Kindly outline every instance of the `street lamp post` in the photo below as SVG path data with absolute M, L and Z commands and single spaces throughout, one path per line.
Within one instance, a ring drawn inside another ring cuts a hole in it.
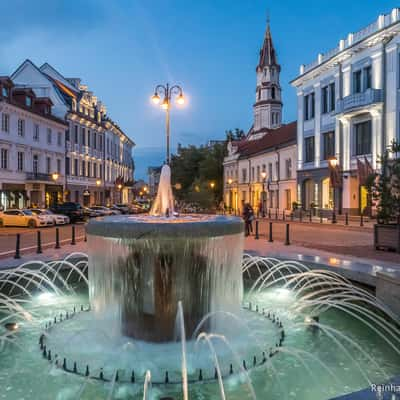
M 232 214 L 233 202 L 233 198 L 232 185 L 233 181 L 230 177 L 227 181 L 229 188 L 230 195 L 229 199 L 230 199 L 229 209 L 231 210 L 229 210 Z
M 185 99 L 182 88 L 178 85 L 174 85 L 170 87 L 168 83 L 165 85 L 157 85 L 155 89 L 154 94 L 151 98 L 154 104 L 159 105 L 162 96 L 163 100 L 161 106 L 166 112 L 166 147 L 167 145 L 166 154 L 166 161 L 169 166 L 170 162 L 170 112 L 172 96 L 175 95 L 177 104 L 182 105 L 185 103 Z
M 122 184 L 118 184 L 118 186 L 117 186 L 119 190 L 120 196 L 119 195 L 120 199 L 120 205 L 122 202 Z
M 96 186 L 99 187 L 100 187 L 101 183 L 101 180 L 97 179 L 99 180 L 96 180 Z M 103 205 L 103 201 L 99 203 L 101 203 L 101 205 Z
M 265 188 L 266 177 L 267 175 L 265 171 L 264 170 L 261 174 L 263 186 L 262 187 L 262 217 L 265 218 L 265 206 L 266 198 L 265 200 L 266 195 Z

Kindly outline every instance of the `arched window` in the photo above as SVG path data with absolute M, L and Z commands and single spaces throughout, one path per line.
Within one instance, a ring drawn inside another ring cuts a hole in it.
M 258 91 L 258 100 L 262 99 L 261 98 L 261 88 L 259 88 Z
M 272 99 L 275 99 L 275 87 L 272 87 L 271 90 L 271 95 Z

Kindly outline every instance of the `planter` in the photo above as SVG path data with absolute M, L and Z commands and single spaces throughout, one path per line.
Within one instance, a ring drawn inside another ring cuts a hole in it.
M 379 250 L 383 249 L 395 251 L 400 253 L 400 224 L 374 224 L 374 245 L 375 249 Z

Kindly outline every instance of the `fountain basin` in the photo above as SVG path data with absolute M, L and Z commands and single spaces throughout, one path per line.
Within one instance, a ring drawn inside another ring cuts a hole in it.
M 176 218 L 114 216 L 90 221 L 87 228 L 89 255 L 89 290 L 91 306 L 98 318 L 109 320 L 111 328 L 124 335 L 147 341 L 162 342 L 174 340 L 177 305 L 180 300 L 183 304 L 186 335 L 191 335 L 199 322 L 208 313 L 221 310 L 236 312 L 240 309 L 242 297 L 241 263 L 243 251 L 243 222 L 240 218 L 221 216 L 188 216 Z M 216 317 L 210 319 L 205 329 L 214 329 L 218 323 Z

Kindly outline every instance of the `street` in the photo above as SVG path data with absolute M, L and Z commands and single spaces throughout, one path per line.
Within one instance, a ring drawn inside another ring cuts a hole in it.
M 56 234 L 56 227 L 50 227 L 34 228 L 34 229 L 23 227 L 6 227 L 4 228 L 0 228 L 0 258 L 10 257 L 15 253 L 16 243 L 16 237 L 17 233 L 20 233 L 20 249 L 21 253 L 35 253 L 37 248 L 37 232 L 41 231 L 41 240 L 43 251 L 47 248 L 55 246 Z M 60 244 L 70 243 L 72 235 L 72 225 L 67 225 L 63 226 L 58 226 L 59 230 L 59 234 Z M 76 241 L 84 239 L 85 224 L 81 223 L 79 224 L 75 224 L 75 231 Z

